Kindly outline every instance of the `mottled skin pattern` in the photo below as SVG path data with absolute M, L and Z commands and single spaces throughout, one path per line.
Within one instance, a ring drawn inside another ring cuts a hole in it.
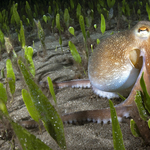
M 66 82 L 58 83 L 54 83 L 54 87 L 60 87 L 58 88 L 69 87 L 92 87 L 95 93 L 101 96 L 105 97 L 111 92 L 118 92 L 122 93 L 123 92 L 130 88 L 130 93 L 127 99 L 119 105 L 115 106 L 119 122 L 124 118 L 130 117 L 134 118 L 139 127 L 142 121 L 138 118 L 139 116 L 136 106 L 135 107 L 134 97 L 136 93 L 136 90 L 141 90 L 140 83 L 140 79 L 143 71 L 144 73 L 144 78 L 149 94 L 150 92 L 150 65 L 149 67 L 150 59 L 150 21 L 142 21 L 132 28 L 132 29 L 112 35 L 99 44 L 97 48 L 93 53 L 90 59 L 88 68 L 89 76 L 89 80 L 75 80 Z M 104 109 L 96 110 L 91 110 L 83 111 L 67 114 L 62 115 L 62 119 L 64 123 L 74 123 L 74 124 L 82 122 L 91 122 L 104 123 L 111 122 L 110 111 L 109 107 Z M 142 134 L 147 130 L 147 126 L 141 130 Z M 108 98 L 118 96 L 115 94 L 109 95 Z M 43 85 L 42 81 L 40 84 Z
M 122 79 L 122 77 L 126 76 L 130 71 L 132 67 L 131 61 L 130 60 L 128 56 L 130 51 L 134 49 L 136 49 L 136 44 L 138 48 L 138 41 L 135 41 L 135 38 L 134 33 L 130 34 L 130 36 L 128 32 L 124 31 L 114 35 L 108 38 L 103 42 L 98 47 L 94 52 L 89 62 L 89 66 L 88 68 L 89 74 L 89 78 L 92 85 L 95 86 L 101 90 L 106 91 L 114 91 L 121 90 L 121 88 L 119 87 L 117 88 L 118 83 L 123 82 Z M 128 40 L 131 39 L 131 41 Z M 130 42 L 133 41 L 135 42 Z

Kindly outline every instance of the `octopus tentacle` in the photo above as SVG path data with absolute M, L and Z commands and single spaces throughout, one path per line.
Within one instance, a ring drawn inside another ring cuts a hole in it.
M 39 124 L 35 121 L 33 120 L 29 120 L 25 121 L 21 121 L 20 124 L 22 126 L 25 128 L 30 129 L 37 128 Z
M 59 82 L 54 82 L 53 85 L 54 88 L 63 88 L 67 87 L 78 88 L 90 88 L 91 86 L 89 79 L 80 79 L 76 80 L 67 81 Z M 41 81 L 40 80 L 39 85 L 43 87 L 48 87 L 48 83 L 47 82 L 43 82 Z
M 95 110 L 81 111 L 68 114 L 66 114 L 62 115 L 62 120 L 64 124 L 68 123 L 71 124 L 75 124 L 90 123 L 90 122 L 97 123 L 101 123 L 105 124 L 110 122 L 111 124 L 111 119 L 110 108 L 104 108 L 106 109 Z M 132 106 L 126 106 L 122 107 L 116 107 L 117 117 L 118 115 L 118 121 L 121 122 L 123 117 L 128 118 L 130 114 L 130 113 L 132 110 Z

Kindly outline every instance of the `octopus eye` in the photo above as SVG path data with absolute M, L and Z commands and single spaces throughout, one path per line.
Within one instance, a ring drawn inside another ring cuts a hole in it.
M 143 40 L 147 40 L 145 39 L 150 38 L 150 31 L 149 33 L 150 29 L 150 28 L 149 28 L 145 26 L 142 26 L 136 30 L 134 31 L 136 32 L 134 32 L 138 39 L 139 38 Z
M 140 27 L 138 30 L 138 32 L 146 32 L 144 31 L 149 32 L 149 29 L 146 27 Z

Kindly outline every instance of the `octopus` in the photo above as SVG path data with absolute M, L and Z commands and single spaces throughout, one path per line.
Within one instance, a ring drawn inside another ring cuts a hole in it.
M 140 79 L 144 71 L 144 78 L 148 92 L 150 94 L 150 21 L 140 21 L 131 29 L 114 34 L 108 37 L 102 42 L 99 44 L 92 54 L 89 60 L 88 67 L 88 73 L 89 79 L 84 79 L 68 81 L 53 84 L 55 88 L 74 87 L 92 88 L 94 92 L 101 97 L 107 97 L 108 99 L 118 97 L 118 93 L 124 95 L 124 96 L 128 95 L 125 101 L 115 106 L 116 111 L 119 122 L 124 118 L 130 117 L 134 119 L 140 129 L 141 136 L 148 142 L 150 142 L 148 139 L 150 139 L 150 132 L 146 122 L 141 119 L 138 112 L 134 99 L 137 90 L 142 91 L 140 84 Z M 96 110 L 89 110 L 76 112 L 65 114 L 61 116 L 63 122 L 68 123 L 75 124 L 81 122 L 90 122 L 101 123 L 105 124 L 111 121 L 110 107 L 102 109 Z M 23 126 L 27 126 L 27 122 L 23 122 Z M 42 83 L 44 82 L 40 82 L 40 85 L 46 85 Z M 35 126 L 33 122 L 32 121 L 32 126 Z M 144 125 L 144 128 L 139 127 Z

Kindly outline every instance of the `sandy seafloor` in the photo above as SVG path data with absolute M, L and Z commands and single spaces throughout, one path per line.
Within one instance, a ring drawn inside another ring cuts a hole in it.
M 74 79 L 76 75 L 79 71 L 75 64 L 67 60 L 72 59 L 72 57 L 67 46 L 68 41 L 63 37 L 63 53 L 60 48 L 58 40 L 58 36 L 51 35 L 47 36 L 45 41 L 47 49 L 47 55 L 43 58 L 37 57 L 36 51 L 41 51 L 41 45 L 40 41 L 35 42 L 35 50 L 33 58 L 36 70 L 36 79 L 40 78 L 42 81 L 46 81 L 47 76 L 50 76 L 52 80 L 58 81 L 62 81 Z M 112 125 L 108 124 L 102 125 L 104 124 L 89 123 L 81 126 L 77 125 L 64 125 L 65 136 L 68 150 L 109 150 L 107 149 L 113 150 Z M 92 89 L 83 89 L 81 88 L 77 89 L 67 88 L 61 89 L 55 90 L 58 104 L 57 109 L 60 114 L 67 113 L 84 110 L 92 110 L 97 109 L 104 108 L 109 106 L 107 98 L 101 98 L 97 96 L 93 93 Z M 21 89 L 26 87 L 25 86 L 17 72 L 15 71 L 17 80 L 16 85 L 16 91 L 14 97 L 15 97 L 13 102 L 8 104 L 8 109 L 12 118 L 16 121 L 23 119 L 28 119 L 30 118 L 24 103 L 23 102 L 21 94 Z M 139 150 L 150 149 L 150 147 L 142 147 L 142 141 L 140 138 L 136 138 L 132 136 L 129 125 L 126 123 L 120 123 L 120 125 L 122 132 L 125 146 L 126 150 Z M 49 135 L 44 129 L 41 133 L 36 129 L 29 130 L 44 142 L 50 147 L 54 150 L 59 150 L 59 148 L 53 139 Z M 95 41 L 98 37 L 101 41 L 101 38 L 108 36 L 113 30 L 109 31 L 106 31 L 104 35 L 99 32 L 93 32 L 91 36 L 91 41 Z M 70 39 L 74 44 L 79 46 L 83 44 L 82 33 L 76 33 L 77 38 L 71 37 Z M 11 145 L 9 141 L 0 140 L 0 149 L 5 150 L 11 149 Z M 0 61 L 0 69 L 2 69 L 5 65 L 7 57 L 7 53 L 2 53 L 2 61 Z M 45 89 L 43 93 L 46 93 L 50 101 L 53 102 L 52 98 Z M 114 99 L 112 103 L 117 104 L 121 102 L 121 100 Z M 19 50 L 17 53 L 20 55 L 23 53 Z M 14 49 L 22 49 L 19 47 L 14 47 Z M 18 149 L 18 145 L 16 141 L 16 149 Z M 56 52 L 55 48 L 58 47 Z

